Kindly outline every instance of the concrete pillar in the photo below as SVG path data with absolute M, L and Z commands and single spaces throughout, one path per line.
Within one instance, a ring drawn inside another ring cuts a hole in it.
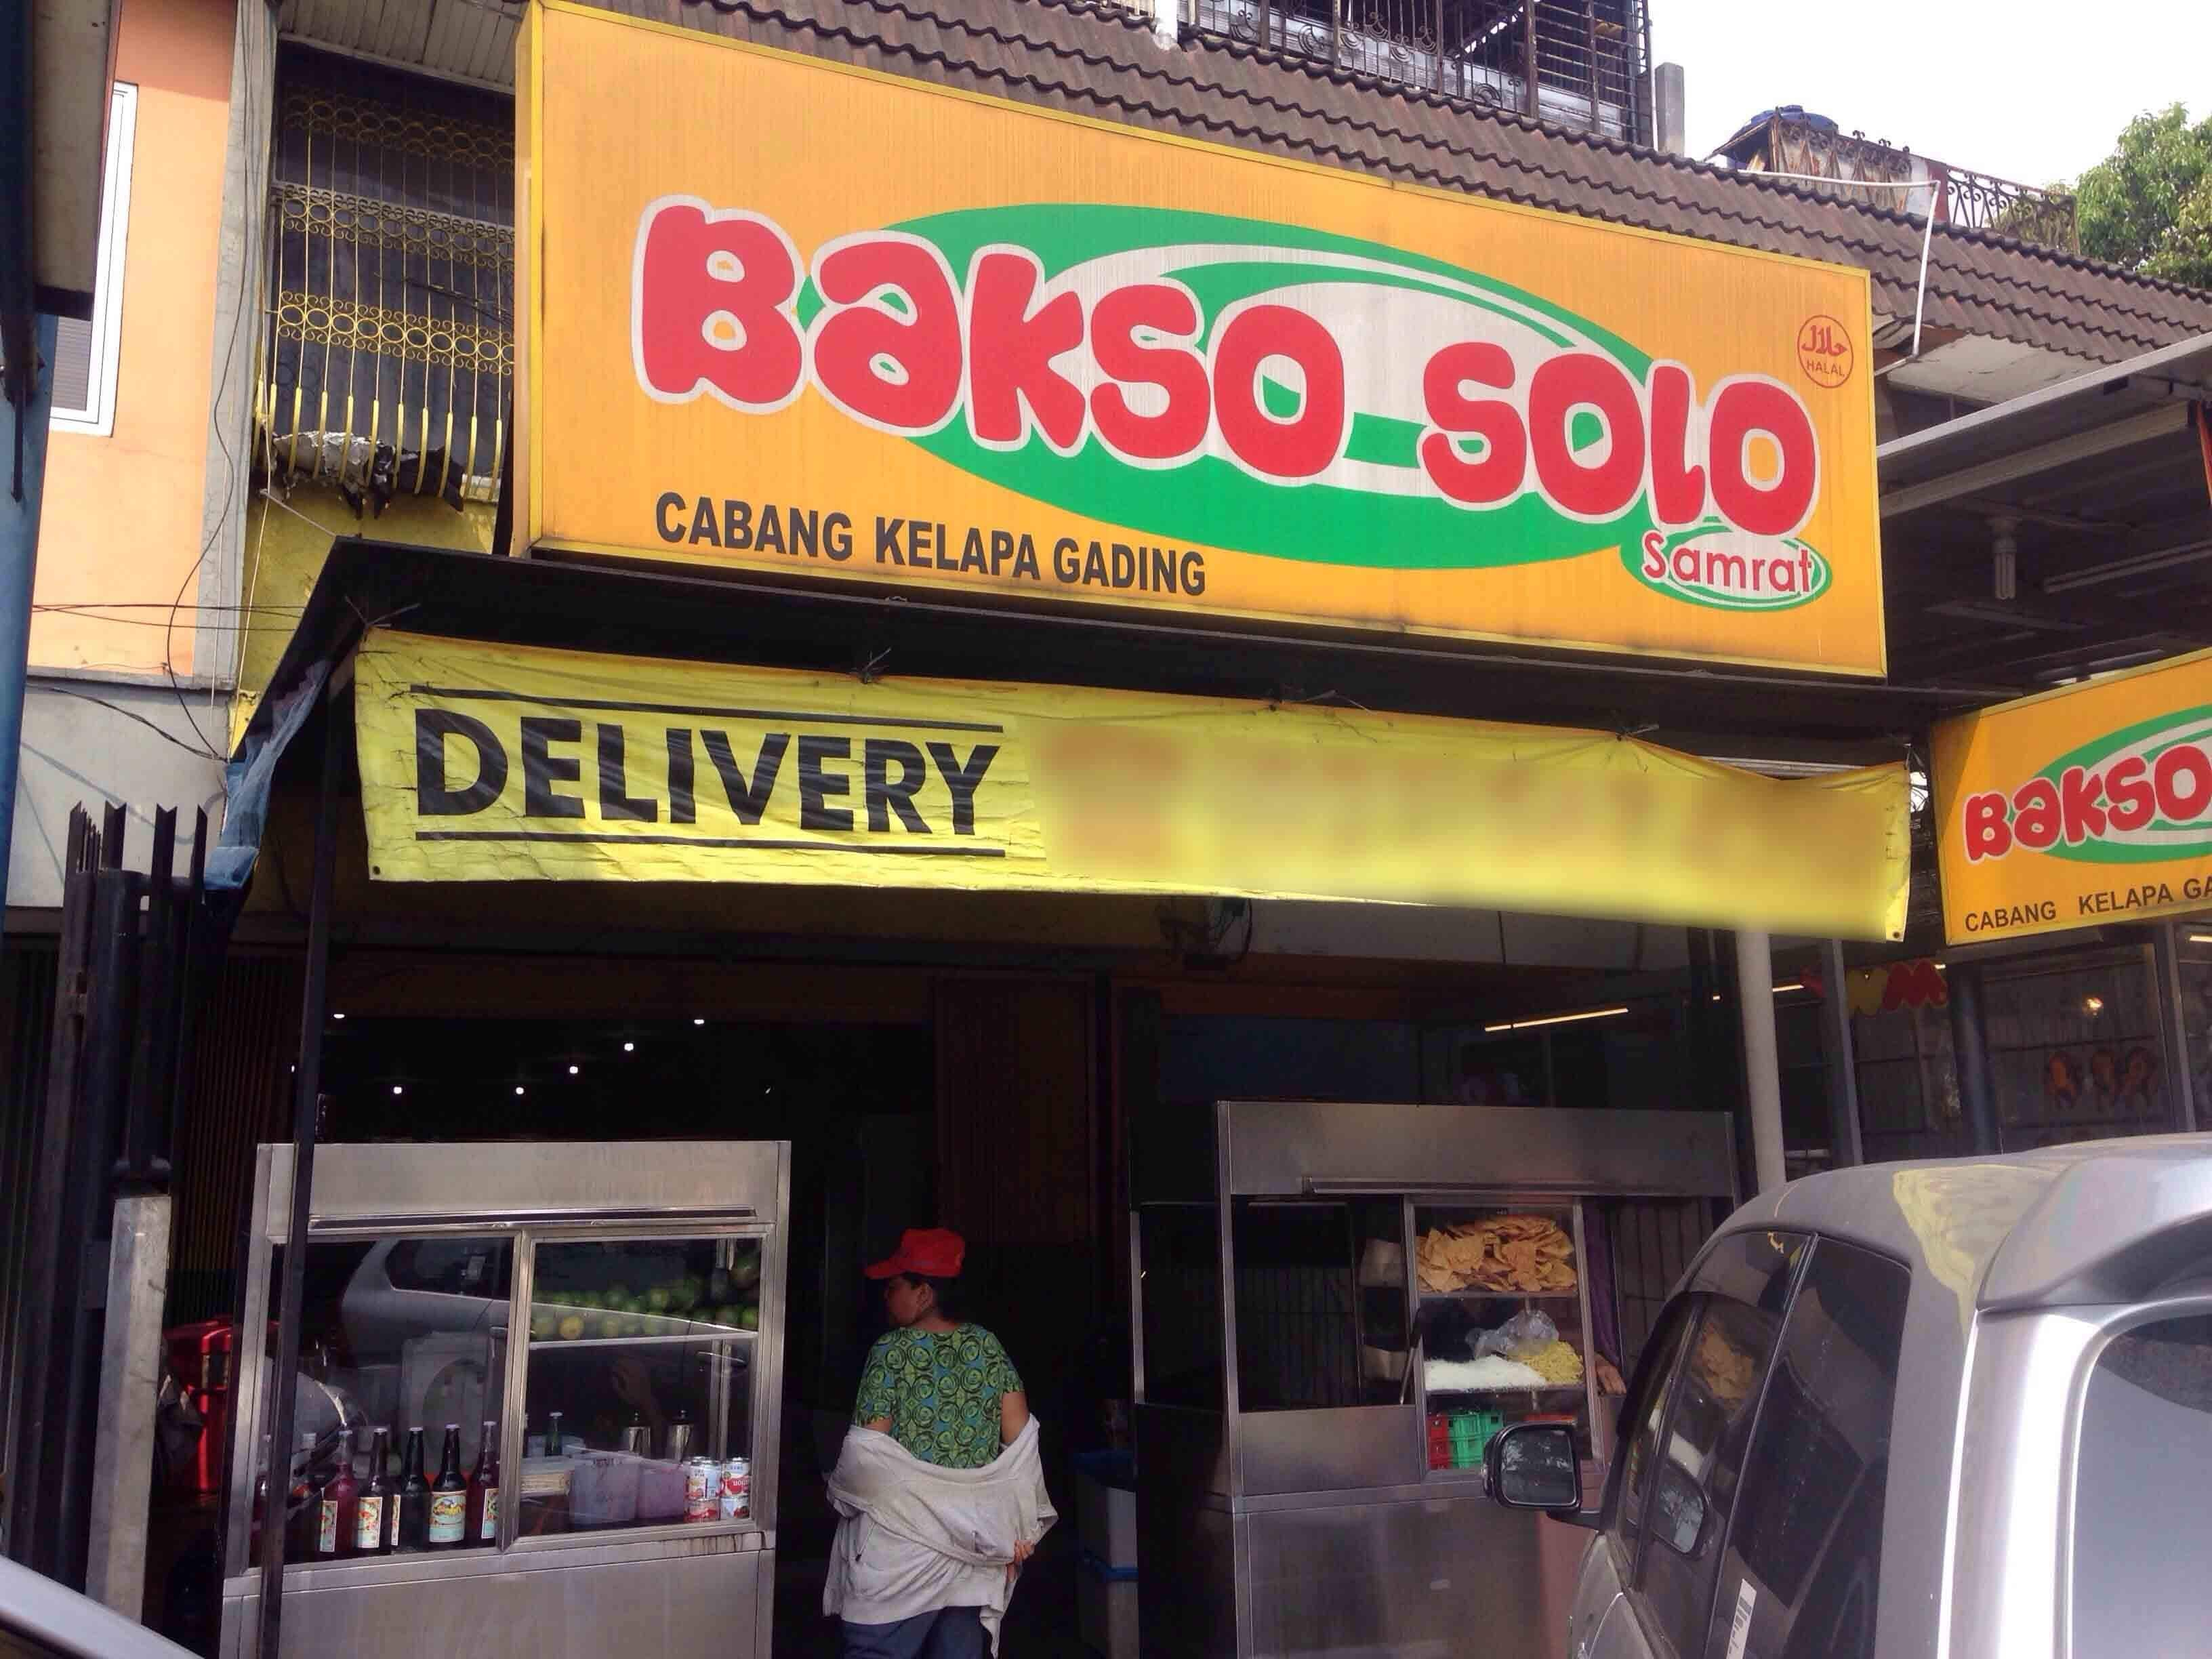
M 243 602 L 246 523 L 250 499 L 252 414 L 263 320 L 261 288 L 264 276 L 276 42 L 276 10 L 265 3 L 237 7 L 226 161 L 216 264 L 211 386 L 203 490 L 202 546 L 208 550 L 198 572 L 192 665 L 193 681 L 229 684 L 234 678 L 242 635 L 236 606 Z M 228 749 L 228 733 L 210 721 L 211 740 Z
M 1686 130 L 1685 71 L 1681 64 L 1660 64 L 1653 72 L 1654 98 L 1654 131 L 1656 148 L 1663 153 L 1688 155 Z
M 1779 1081 L 1778 1051 L 1775 1018 L 1771 937 L 1765 932 L 1740 930 L 1735 933 L 1738 987 L 1748 1112 L 1752 1133 L 1756 1185 L 1759 1194 L 1780 1187 L 1786 1181 Z
M 171 1199 L 160 1194 L 122 1197 L 115 1203 L 107 1286 L 86 1586 L 88 1595 L 136 1622 L 143 1616 L 156 1403 L 162 1354 L 162 1323 L 170 1254 Z

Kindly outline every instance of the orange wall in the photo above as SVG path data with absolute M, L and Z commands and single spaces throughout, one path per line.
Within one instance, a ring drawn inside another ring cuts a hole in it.
M 34 616 L 30 658 L 34 667 L 161 672 L 168 609 L 199 558 L 211 388 L 214 301 L 234 48 L 234 0 L 125 0 L 119 26 L 117 76 L 138 89 L 114 425 L 106 439 L 57 431 L 50 438 L 35 600 L 40 605 L 142 605 L 109 611 L 110 621 L 46 610 Z M 177 673 L 193 672 L 193 612 L 183 611 L 166 649 Z M 187 606 L 196 599 L 197 575 L 183 594 Z

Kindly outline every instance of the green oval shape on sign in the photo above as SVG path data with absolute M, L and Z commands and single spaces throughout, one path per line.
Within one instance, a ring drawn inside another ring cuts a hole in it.
M 1723 611 L 1770 612 L 1798 608 L 1823 596 L 1832 584 L 1832 568 L 1820 552 L 1797 538 L 1754 537 L 1735 530 L 1717 519 L 1666 535 L 1653 550 L 1641 544 L 1621 548 L 1622 561 L 1640 582 L 1671 599 Z M 1651 557 L 1662 561 L 1662 572 L 1656 576 L 1645 568 Z M 1691 556 L 1686 562 L 1677 556 L 1686 550 Z
M 2160 714 L 2113 731 L 2056 758 L 2035 775 L 2058 787 L 2063 774 L 2075 767 L 2094 771 L 2132 752 L 2154 765 L 2160 755 L 2181 744 L 2212 742 L 2212 704 Z M 2212 855 L 2212 818 L 2179 824 L 2160 815 L 2142 829 L 2130 832 L 2108 826 L 2105 836 L 2071 845 L 2061 841 L 2044 851 L 2045 855 L 2080 862 L 2122 865 L 2175 862 Z
M 1590 524 L 1565 517 L 1533 491 L 1499 508 L 1469 511 L 1437 495 L 1418 465 L 1419 410 L 1360 409 L 1355 401 L 1360 375 L 1346 351 L 1355 400 L 1345 469 L 1358 480 L 1288 486 L 1261 481 L 1220 456 L 1204 455 L 1164 469 L 1132 466 L 1091 437 L 1072 457 L 1055 453 L 1038 436 L 1015 451 L 976 445 L 960 419 L 915 443 L 946 463 L 1046 505 L 1179 546 L 1194 544 L 1317 563 L 1381 569 L 1476 569 L 1542 562 L 1637 544 L 1652 524 L 1644 499 L 1612 520 Z M 1048 282 L 1093 266 L 1101 283 L 1125 267 L 1182 283 L 1197 296 L 1208 325 L 1230 306 L 1291 288 L 1341 302 L 1358 314 L 1462 318 L 1465 331 L 1392 339 L 1392 362 L 1401 349 L 1418 396 L 1418 365 L 1453 338 L 1524 335 L 1533 347 L 1589 350 L 1609 357 L 1640 385 L 1652 360 L 1625 340 L 1537 296 L 1466 269 L 1374 243 L 1302 228 L 1217 215 L 1090 204 L 1049 204 L 954 211 L 889 227 L 933 241 L 963 276 L 977 249 L 1007 244 L 1035 253 Z M 1270 409 L 1289 412 L 1291 391 L 1271 385 L 1262 390 Z M 799 298 L 802 323 L 821 307 L 810 284 Z

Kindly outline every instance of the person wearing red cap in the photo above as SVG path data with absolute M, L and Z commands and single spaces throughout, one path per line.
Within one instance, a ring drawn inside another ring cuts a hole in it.
M 908 1229 L 893 1255 L 865 1269 L 867 1277 L 880 1283 L 893 1328 L 875 1344 L 864 1369 L 853 1421 L 891 1435 L 915 1457 L 942 1467 L 973 1469 L 988 1465 L 1030 1419 L 1022 1381 L 996 1336 L 982 1327 L 955 1319 L 966 1245 L 959 1234 L 946 1229 Z
M 880 1283 L 893 1328 L 872 1347 L 863 1371 L 853 1419 L 854 1426 L 889 1437 L 912 1458 L 940 1470 L 983 1472 L 1021 1452 L 1022 1463 L 1006 1480 L 1042 1480 L 1034 1472 L 1034 1437 L 1023 1382 L 996 1336 L 982 1327 L 957 1318 L 959 1279 L 966 1249 L 959 1234 L 945 1229 L 909 1229 L 891 1257 L 866 1267 L 866 1276 Z M 1034 1540 L 1016 1536 L 1002 1583 L 975 1577 L 975 1566 L 922 1555 L 927 1567 L 892 1571 L 906 1601 L 859 1595 L 853 1586 L 872 1573 L 854 1571 L 836 1595 L 848 1659 L 970 1659 L 995 1650 L 996 1628 L 1018 1565 L 1031 1553 Z M 919 1613 L 873 1623 L 853 1619 L 853 1613 L 899 1611 L 918 1601 L 937 1603 Z M 888 1540 L 841 1531 L 841 1547 L 881 1552 Z M 1042 1497 L 1028 1505 L 1033 1525 Z M 908 1464 L 909 1485 L 923 1474 Z M 921 1588 L 942 1576 L 941 1589 Z M 833 1496 L 842 1483 L 833 1475 Z

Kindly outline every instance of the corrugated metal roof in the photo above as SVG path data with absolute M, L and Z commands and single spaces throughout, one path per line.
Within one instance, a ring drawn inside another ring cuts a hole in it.
M 512 88 L 515 33 L 526 7 L 520 0 L 282 0 L 278 18 L 279 33 L 288 38 L 489 87 Z

